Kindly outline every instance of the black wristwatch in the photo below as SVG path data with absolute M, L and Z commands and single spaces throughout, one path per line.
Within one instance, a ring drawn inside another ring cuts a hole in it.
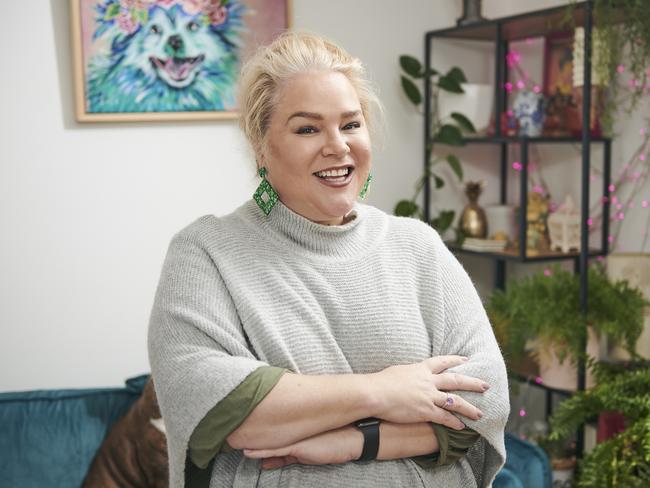
M 379 448 L 380 428 L 379 426 L 380 420 L 373 417 L 368 417 L 355 422 L 355 426 L 364 434 L 364 444 L 361 456 L 356 462 L 365 462 L 375 460 L 377 456 Z

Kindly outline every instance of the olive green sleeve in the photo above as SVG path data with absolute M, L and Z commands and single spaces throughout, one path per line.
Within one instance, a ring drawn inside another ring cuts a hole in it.
M 262 366 L 254 371 L 240 384 L 206 414 L 196 427 L 189 440 L 188 453 L 191 462 L 201 469 L 207 468 L 213 458 L 220 452 L 230 452 L 234 450 L 226 443 L 227 436 L 240 426 L 255 408 L 275 386 L 287 369 L 269 366 Z
M 463 457 L 472 446 L 480 437 L 478 433 L 473 430 L 466 427 L 462 430 L 455 430 L 439 424 L 430 423 L 436 435 L 439 446 L 439 451 L 428 455 L 418 456 L 410 458 L 423 468 L 428 469 L 438 466 L 451 464 Z

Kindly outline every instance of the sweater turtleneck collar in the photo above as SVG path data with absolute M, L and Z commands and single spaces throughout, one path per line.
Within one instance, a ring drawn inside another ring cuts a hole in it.
M 314 222 L 298 214 L 290 209 L 279 200 L 268 215 L 264 214 L 252 199 L 243 205 L 244 212 L 249 220 L 269 238 L 275 239 L 278 245 L 285 247 L 287 251 L 309 254 L 313 257 L 320 256 L 327 258 L 352 258 L 363 254 L 371 248 L 385 229 L 386 221 L 382 219 L 383 213 L 357 202 L 351 211 L 346 217 L 346 222 L 340 225 L 325 225 Z

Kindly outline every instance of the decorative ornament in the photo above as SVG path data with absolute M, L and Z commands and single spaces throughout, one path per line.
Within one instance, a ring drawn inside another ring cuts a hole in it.
M 550 215 L 548 219 L 548 227 L 552 250 L 560 250 L 566 254 L 572 249 L 580 252 L 580 215 L 570 195 L 567 194 L 564 204 L 555 212 Z
M 465 193 L 470 201 L 464 208 L 460 217 L 460 225 L 461 229 L 467 237 L 479 238 L 483 239 L 487 237 L 487 220 L 484 210 L 479 206 L 477 202 L 484 186 L 484 182 L 467 182 L 465 186 Z
M 457 21 L 457 26 L 462 26 L 484 21 L 487 20 L 481 16 L 481 0 L 463 0 L 463 12 L 462 16 Z
M 516 96 L 513 103 L 513 111 L 519 125 L 519 136 L 535 137 L 540 136 L 542 132 L 544 120 L 544 99 L 542 94 L 527 90 L 522 90 Z

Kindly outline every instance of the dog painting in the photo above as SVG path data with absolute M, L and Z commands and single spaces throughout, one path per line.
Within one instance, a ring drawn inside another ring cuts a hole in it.
M 74 18 L 78 14 L 80 29 L 76 34 L 75 50 L 80 66 L 77 75 L 77 118 L 82 121 L 95 120 L 125 120 L 215 118 L 236 115 L 235 90 L 242 57 L 258 45 L 270 41 L 288 27 L 288 0 L 71 0 Z

